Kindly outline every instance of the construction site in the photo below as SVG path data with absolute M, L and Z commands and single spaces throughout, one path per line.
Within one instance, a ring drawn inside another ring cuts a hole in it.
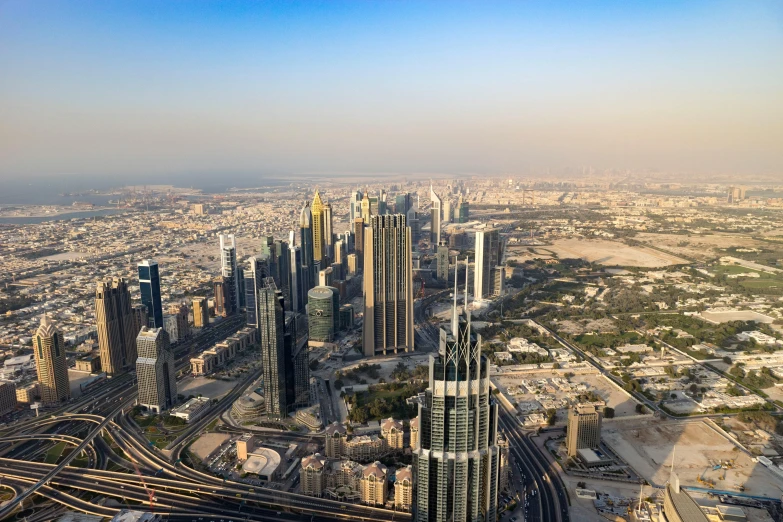
M 629 421 L 603 424 L 602 440 L 608 445 L 641 476 L 654 486 L 660 487 L 666 483 L 672 471 L 676 472 L 683 486 L 702 488 L 706 491 L 738 493 L 774 499 L 779 499 L 783 490 L 783 478 L 763 465 L 752 455 L 738 445 L 709 420 L 673 421 L 647 419 L 639 422 Z

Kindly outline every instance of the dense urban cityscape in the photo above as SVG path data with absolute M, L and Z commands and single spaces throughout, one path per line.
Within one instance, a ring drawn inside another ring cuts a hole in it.
M 0 11 L 0 522 L 783 522 L 783 1 L 689 0 L 685 2 L 461 0 L 3 0 Z
M 65 206 L 6 206 L 5 216 L 51 216 L 40 224 L 0 224 L 2 251 L 2 460 L 6 500 L 0 514 L 45 521 L 77 512 L 80 520 L 186 520 L 198 516 L 274 520 L 560 520 L 605 516 L 634 520 L 750 519 L 780 516 L 783 383 L 783 321 L 780 187 L 632 183 L 612 174 L 600 182 L 566 180 L 556 183 L 517 179 L 436 179 L 385 185 L 331 181 L 312 190 L 298 182 L 216 194 L 158 186 L 114 189 L 110 206 L 81 209 L 81 217 L 60 218 Z

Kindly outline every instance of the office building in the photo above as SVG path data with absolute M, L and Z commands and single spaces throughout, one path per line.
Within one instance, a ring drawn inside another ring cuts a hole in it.
M 148 311 L 146 306 L 142 304 L 139 304 L 132 306 L 131 310 L 132 320 L 132 330 L 134 337 L 134 343 L 135 339 L 142 327 L 148 325 Z
M 54 405 L 70 400 L 70 387 L 64 339 L 62 334 L 51 321 L 48 316 L 43 315 L 40 325 L 33 337 L 33 348 L 40 390 L 41 402 L 45 405 Z
M 404 215 L 372 216 L 370 224 L 365 230 L 364 297 L 363 352 L 367 356 L 413 351 L 414 347 L 412 254 L 411 249 L 411 232 Z
M 417 522 L 442 521 L 446 520 L 495 522 L 497 518 L 500 454 L 497 444 L 498 407 L 490 395 L 489 361 L 482 355 L 480 335 L 473 335 L 470 314 L 466 309 L 460 316 L 457 312 L 455 285 L 451 330 L 440 330 L 440 347 L 437 355 L 429 355 L 430 381 L 418 414 L 419 430 L 418 445 L 413 450 L 415 479 L 417 486 L 413 520 Z
M 395 474 L 394 489 L 394 499 L 395 509 L 407 512 L 411 510 L 413 499 L 413 470 L 411 466 L 407 466 L 398 469 Z
M 138 264 L 139 281 L 142 304 L 147 308 L 148 323 L 145 325 L 154 328 L 163 328 L 163 312 L 161 300 L 160 281 L 160 277 L 158 263 L 153 260 L 144 260 Z
M 364 468 L 360 482 L 361 503 L 373 506 L 384 506 L 388 493 L 388 467 L 377 461 Z
M 294 246 L 292 242 L 289 250 L 290 258 L 289 266 L 290 270 L 290 283 L 289 283 L 292 302 L 291 305 L 291 310 L 299 313 L 303 313 L 307 301 L 306 297 L 307 293 L 307 287 L 305 269 L 302 265 L 302 252 L 300 246 Z M 291 235 L 293 239 L 293 231 Z
M 213 281 L 214 301 L 214 311 L 216 316 L 226 317 L 231 315 L 235 312 L 234 303 L 235 301 L 231 298 L 229 289 L 230 283 L 225 277 L 219 277 Z
M 221 274 L 224 280 L 224 289 L 226 301 L 231 303 L 234 311 L 239 310 L 240 306 L 240 293 L 239 272 L 237 268 L 236 243 L 235 238 L 233 234 L 220 234 L 219 237 L 220 246 Z
M 208 213 L 206 205 L 201 203 L 195 203 L 197 204 L 193 204 L 192 208 L 195 215 L 205 215 Z
M 357 268 L 357 273 L 361 273 L 364 260 L 365 222 L 360 216 L 354 220 L 355 251 L 358 263 Z
M 170 315 L 174 316 L 176 321 L 178 334 L 178 340 L 186 339 L 190 337 L 189 310 L 187 304 L 183 303 L 175 303 L 170 305 L 168 311 Z
M 334 242 L 333 257 L 333 264 L 336 263 L 342 266 L 346 265 L 347 247 L 346 243 L 344 239 L 339 239 Z M 343 276 L 338 278 L 343 279 Z
M 131 307 L 131 295 L 126 282 L 120 278 L 116 278 L 111 281 L 99 283 L 96 290 L 95 305 L 95 311 L 101 367 L 109 375 L 114 376 L 122 374 L 133 368 L 136 358 L 136 344 L 135 337 L 137 333 L 134 327 L 134 316 Z
M 421 239 L 421 223 L 419 214 L 415 208 L 411 208 L 408 212 L 406 216 L 406 220 L 411 230 L 412 249 L 413 251 L 417 250 L 418 244 Z
M 567 448 L 567 453 L 569 457 L 576 457 L 579 449 L 588 449 L 597 448 L 600 443 L 600 439 L 602 419 L 602 414 L 593 404 L 579 404 L 569 409 L 566 444 Z
M 386 198 L 387 196 L 385 190 L 381 189 L 377 200 L 377 215 L 383 215 L 387 214 L 387 202 Z
M 347 256 L 347 274 L 351 276 L 357 275 L 359 267 L 359 258 L 357 254 L 352 253 Z
M 261 317 L 259 314 L 258 306 L 259 292 L 261 292 L 265 279 L 269 277 L 269 266 L 266 257 L 251 257 L 248 261 L 248 270 L 245 271 L 246 309 L 246 319 L 249 326 L 259 329 Z
M 0 380 L 0 416 L 6 415 L 16 409 L 17 403 L 16 389 L 13 382 Z
M 209 319 L 208 302 L 206 297 L 193 297 L 192 303 L 194 322 L 194 327 L 199 328 L 203 328 L 209 326 Z
M 334 271 L 332 267 L 328 267 L 319 271 L 318 286 L 333 286 L 335 278 L 334 277 Z
M 504 270 L 498 270 L 502 261 L 503 244 L 497 228 L 489 228 L 476 230 L 475 249 L 474 291 L 476 299 L 482 299 L 500 295 L 504 287 Z
M 367 193 L 365 193 L 362 199 L 361 204 L 361 215 L 358 217 L 361 217 L 365 224 L 368 224 L 373 213 L 372 210 L 372 204 L 370 199 Z
M 356 190 L 351 193 L 349 200 L 349 222 L 353 223 L 356 218 L 361 216 L 361 203 L 363 196 L 361 192 Z
M 443 202 L 443 218 L 442 223 L 447 224 L 451 222 L 453 217 L 452 210 L 451 199 L 447 196 Z
M 449 272 L 449 248 L 445 241 L 441 241 L 437 248 L 436 261 L 436 278 L 440 281 L 448 282 Z
M 439 245 L 441 238 L 441 220 L 442 204 L 441 199 L 435 192 L 431 184 L 430 190 L 431 204 L 431 221 L 430 244 L 433 245 Z
M 406 214 L 412 207 L 412 201 L 410 193 L 405 193 L 403 194 L 398 194 L 395 198 L 395 213 L 400 214 Z
M 305 282 L 305 286 L 304 293 L 314 286 L 316 277 L 313 244 L 312 219 L 312 212 L 307 201 L 300 214 L 300 237 L 301 259 L 303 274 Z
M 177 395 L 177 388 L 174 357 L 170 349 L 169 337 L 162 328 L 152 328 L 144 327 L 137 337 L 137 344 L 138 358 L 136 364 L 138 387 L 138 404 L 155 413 L 160 413 L 170 408 L 175 404 Z
M 310 341 L 325 342 L 333 342 L 339 327 L 339 293 L 336 288 L 325 286 L 319 286 L 312 289 L 308 292 L 308 314 L 309 336 Z
M 469 220 L 469 202 L 465 200 L 461 194 L 458 203 L 456 212 L 457 218 L 457 223 L 467 223 Z
M 312 233 L 313 255 L 315 263 L 321 263 L 323 258 L 327 256 L 325 236 L 324 207 L 319 191 L 317 189 L 311 206 L 312 223 L 311 227 Z
M 325 249 L 325 255 L 326 255 L 333 259 L 334 255 L 334 236 L 332 206 L 329 202 L 325 202 L 323 206 L 324 241 Z

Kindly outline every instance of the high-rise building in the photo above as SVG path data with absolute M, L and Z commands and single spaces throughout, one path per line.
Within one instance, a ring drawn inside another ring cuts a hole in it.
M 136 364 L 138 387 L 138 404 L 153 412 L 160 413 L 175 405 L 177 394 L 177 386 L 175 372 L 175 363 L 167 333 L 161 328 L 152 328 L 144 327 L 137 337 L 137 345 L 138 357 Z
M 363 196 L 361 192 L 356 190 L 351 193 L 349 200 L 349 222 L 353 223 L 356 218 L 361 216 L 361 203 Z
M 395 199 L 395 213 L 402 214 L 407 214 L 408 210 L 412 209 L 412 202 L 410 193 L 406 193 L 402 194 L 398 194 Z
M 366 192 L 363 196 L 361 203 L 361 215 L 358 217 L 361 217 L 365 224 L 369 223 L 371 217 L 373 213 L 372 210 L 372 204 L 370 198 Z
M 247 324 L 255 328 L 260 328 L 260 319 L 258 306 L 259 294 L 262 290 L 265 279 L 269 277 L 269 268 L 268 259 L 265 255 L 260 257 L 251 257 L 248 261 L 248 270 L 245 271 L 246 307 L 246 316 Z
M 600 443 L 602 416 L 601 412 L 592 404 L 579 404 L 569 409 L 568 420 L 567 437 L 566 442 L 568 457 L 576 457 L 579 449 L 588 449 L 597 448 Z
M 379 193 L 377 205 L 377 212 L 379 215 L 383 215 L 387 214 L 387 196 L 385 190 L 381 189 Z
M 403 444 L 404 433 L 403 428 L 403 424 L 401 421 L 391 418 L 381 420 L 381 436 L 386 440 L 388 449 L 393 450 L 403 450 Z
M 453 217 L 452 210 L 451 199 L 447 196 L 443 202 L 443 218 L 442 223 L 446 224 L 451 222 Z
M 143 304 L 139 304 L 132 306 L 131 310 L 132 318 L 132 330 L 134 338 L 134 343 L 136 337 L 143 326 L 148 326 L 148 311 L 147 307 Z
M 158 263 L 153 260 L 144 260 L 138 264 L 139 281 L 142 304 L 147 308 L 148 322 L 147 326 L 155 328 L 163 328 L 163 312 L 161 300 L 160 279 Z
M 312 289 L 308 292 L 308 314 L 309 336 L 310 340 L 321 342 L 332 342 L 339 328 L 339 293 L 336 288 L 325 286 L 319 286 Z
M 457 222 L 460 223 L 467 223 L 469 220 L 469 205 L 468 201 L 464 200 L 463 196 L 461 194 L 458 202 L 456 215 L 458 215 Z
M 174 317 L 177 325 L 178 339 L 180 341 L 190 337 L 189 310 L 187 304 L 183 303 L 174 303 L 169 306 L 169 314 Z
M 359 263 L 358 259 L 359 259 L 357 254 L 349 254 L 347 257 L 347 271 L 348 275 L 353 276 L 357 275 L 359 268 Z
M 325 488 L 325 477 L 324 470 L 328 460 L 317 453 L 302 459 L 301 464 L 300 475 L 301 493 L 310 496 L 321 497 Z
M 499 449 L 497 445 L 498 406 L 491 397 L 489 382 L 489 362 L 481 352 L 481 336 L 472 334 L 470 314 L 466 309 L 460 316 L 457 312 L 455 284 L 451 331 L 441 329 L 438 355 L 429 355 L 430 381 L 423 402 L 419 404 L 419 434 L 417 447 L 413 448 L 416 491 L 414 521 L 423 522 L 453 520 L 496 522 L 497 516 L 499 473 Z
M 335 421 L 325 428 L 325 448 L 326 456 L 330 458 L 338 458 L 344 454 L 345 450 L 345 444 L 347 437 L 347 431 L 345 426 Z
M 497 228 L 489 228 L 476 230 L 475 251 L 474 293 L 477 299 L 487 298 L 495 295 L 499 295 L 503 288 L 504 271 L 497 269 L 502 261 L 503 244 Z
M 332 267 L 328 267 L 319 271 L 318 286 L 333 286 L 334 282 L 334 271 Z
M 411 253 L 411 232 L 404 215 L 372 216 L 370 224 L 365 230 L 364 293 L 363 350 L 366 356 L 414 351 L 412 251 Z
M 300 215 L 300 240 L 302 267 L 305 283 L 304 293 L 314 286 L 316 277 L 313 247 L 312 215 L 309 203 L 305 203 Z
M 333 257 L 334 263 L 337 263 L 343 266 L 346 262 L 347 252 L 346 243 L 342 238 L 334 242 L 334 250 Z
M 384 505 L 388 494 L 388 468 L 378 460 L 364 468 L 360 482 L 360 496 L 362 504 L 373 505 Z
M 233 314 L 235 310 L 234 305 L 234 300 L 230 297 L 229 282 L 225 277 L 220 277 L 213 280 L 214 302 L 214 311 L 216 316 L 226 317 Z
M 219 237 L 220 246 L 221 274 L 225 281 L 226 300 L 231 302 L 234 310 L 240 309 L 240 294 L 239 273 L 237 269 L 236 240 L 233 234 L 220 234 Z
M 334 255 L 333 247 L 334 249 L 334 237 L 333 220 L 332 207 L 329 202 L 325 202 L 323 206 L 324 239 L 325 249 L 325 253 L 332 259 Z
M 273 278 L 269 277 L 255 281 L 256 289 L 255 306 L 256 323 L 260 335 L 261 357 L 263 372 L 264 391 L 267 413 L 270 417 L 285 418 L 289 412 L 293 402 L 293 371 L 286 371 L 292 368 L 291 352 L 286 353 L 287 344 L 290 351 L 290 342 L 286 343 L 285 320 L 285 314 L 282 294 L 276 287 Z M 288 393 L 287 380 L 289 380 L 291 393 Z M 250 322 L 250 313 L 247 318 Z
M 441 241 L 437 248 L 436 265 L 436 276 L 439 281 L 448 281 L 449 271 L 449 248 L 445 241 Z
M 33 337 L 33 349 L 40 389 L 41 402 L 46 405 L 53 405 L 70 400 L 70 387 L 64 339 L 62 334 L 51 321 L 48 316 L 43 315 L 40 325 Z
M 306 304 L 307 285 L 305 281 L 305 272 L 302 263 L 302 256 L 301 247 L 292 245 L 289 250 L 290 256 L 290 282 L 289 284 L 292 301 L 291 306 L 292 311 L 302 313 Z
M 410 208 L 406 216 L 407 225 L 411 228 L 412 250 L 416 250 L 419 242 L 421 239 L 421 224 L 419 214 L 415 208 Z
M 131 295 L 126 282 L 120 278 L 116 278 L 111 281 L 99 283 L 96 290 L 95 305 L 96 322 L 100 357 L 102 370 L 108 374 L 113 376 L 122 374 L 133 368 L 136 358 L 136 343 L 135 338 L 138 332 L 134 331 L 134 318 L 131 306 Z
M 430 244 L 434 246 L 440 244 L 441 234 L 441 221 L 442 203 L 440 198 L 434 190 L 431 184 L 430 190 L 431 204 L 431 221 Z
M 319 191 L 317 189 L 311 206 L 312 220 L 312 231 L 313 255 L 315 263 L 320 263 L 328 254 L 326 250 L 325 234 L 324 213 L 323 211 L 324 207 Z
M 17 398 L 15 386 L 13 382 L 0 380 L 0 416 L 6 415 L 15 409 L 17 405 Z
M 209 327 L 209 319 L 208 302 L 206 297 L 194 297 L 192 301 L 192 305 L 194 321 L 194 327 L 199 328 Z
M 362 271 L 364 256 L 364 237 L 365 223 L 363 219 L 361 217 L 354 219 L 355 250 L 358 264 L 357 269 L 358 273 Z

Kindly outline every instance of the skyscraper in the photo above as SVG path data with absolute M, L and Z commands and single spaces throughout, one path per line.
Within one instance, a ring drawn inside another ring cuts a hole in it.
M 363 220 L 365 224 L 368 224 L 372 215 L 372 207 L 371 200 L 366 192 L 363 196 L 361 203 L 361 214 L 360 216 Z
M 111 281 L 99 283 L 97 287 L 95 301 L 95 309 L 99 348 L 102 370 L 108 374 L 113 376 L 122 374 L 133 368 L 136 360 L 136 343 L 135 339 L 138 332 L 134 331 L 134 318 L 130 303 L 131 299 L 127 284 L 122 278 L 116 278 Z
M 315 285 L 315 267 L 313 247 L 312 215 L 309 203 L 305 203 L 300 215 L 300 239 L 302 266 L 305 284 L 305 292 Z
M 208 303 L 206 297 L 194 297 L 192 301 L 192 305 L 194 321 L 194 327 L 199 328 L 203 328 L 209 326 L 209 318 Z
M 308 315 L 309 337 L 311 341 L 326 342 L 332 342 L 339 328 L 339 293 L 336 288 L 325 286 L 318 286 L 308 291 Z
M 469 220 L 469 205 L 468 201 L 464 200 L 463 196 L 460 194 L 457 210 L 458 217 L 457 220 L 458 223 L 467 223 Z
M 327 201 L 323 206 L 324 239 L 325 249 L 325 255 L 326 255 L 333 259 L 334 254 L 333 250 L 334 242 L 333 217 L 331 204 Z
M 410 193 L 406 193 L 402 194 L 398 194 L 395 198 L 395 212 L 399 214 L 407 214 L 408 210 L 412 207 L 411 197 Z
M 370 226 L 365 228 L 364 297 L 363 349 L 365 356 L 414 351 L 412 254 L 411 251 L 411 232 L 404 215 L 372 216 Z
M 569 457 L 575 457 L 579 449 L 588 449 L 597 448 L 600 443 L 600 439 L 602 419 L 602 415 L 594 405 L 590 404 L 579 404 L 569 409 L 568 418 L 568 425 L 566 445 L 567 449 L 567 453 Z
M 497 228 L 476 230 L 475 251 L 474 293 L 477 299 L 481 299 L 502 294 L 504 273 L 501 266 L 503 245 Z
M 451 222 L 453 217 L 451 201 L 450 197 L 446 197 L 446 198 L 443 202 L 443 218 L 442 223 L 446 224 Z
M 39 383 L 40 394 L 42 403 L 46 405 L 53 405 L 70 400 L 70 388 L 64 340 L 62 333 L 57 329 L 48 317 L 43 315 L 40 325 L 33 337 L 33 349 Z
M 144 260 L 138 264 L 139 281 L 142 304 L 146 306 L 148 318 L 148 326 L 155 328 L 163 328 L 163 313 L 161 301 L 160 280 L 158 263 L 153 260 Z
M 177 388 L 174 357 L 170 349 L 169 337 L 162 328 L 152 328 L 144 327 L 137 337 L 137 345 L 138 357 L 136 364 L 138 387 L 138 404 L 153 412 L 160 413 L 175 405 L 177 394 Z
M 288 414 L 295 400 L 294 369 L 292 349 L 297 340 L 290 337 L 286 343 L 286 319 L 282 294 L 276 287 L 273 278 L 256 279 L 255 313 L 257 326 L 260 335 L 261 357 L 263 372 L 264 391 L 267 413 L 270 417 L 283 418 Z
M 436 265 L 436 276 L 439 281 L 448 281 L 449 271 L 449 260 L 448 256 L 449 252 L 449 248 L 445 241 L 441 241 L 437 248 Z
M 269 277 L 270 270 L 267 256 L 251 257 L 248 261 L 249 269 L 245 271 L 246 311 L 246 316 L 247 324 L 256 328 L 260 328 L 260 319 L 258 305 L 259 293 L 265 279 Z
M 431 202 L 431 221 L 430 244 L 434 246 L 438 245 L 440 243 L 441 229 L 441 219 L 442 203 L 440 197 L 435 192 L 431 184 L 430 190 Z
M 291 296 L 292 300 L 291 307 L 292 311 L 299 312 L 303 312 L 306 303 L 307 285 L 305 280 L 306 276 L 302 264 L 302 257 L 301 248 L 292 244 L 290 251 L 290 278 Z
M 134 338 L 134 343 L 136 337 L 140 331 L 143 326 L 147 326 L 149 321 L 148 318 L 148 311 L 147 307 L 143 304 L 138 304 L 133 306 L 131 310 L 132 318 L 132 330 Z
M 377 212 L 379 215 L 383 215 L 387 214 L 387 196 L 385 190 L 381 189 L 379 192 L 377 207 Z
M 311 206 L 312 222 L 312 232 L 313 258 L 316 263 L 320 263 L 327 254 L 325 250 L 325 230 L 323 208 L 323 203 L 319 192 L 317 189 Z
M 227 279 L 223 277 L 219 277 L 213 281 L 214 295 L 214 306 L 215 316 L 226 317 L 233 314 L 235 310 L 234 305 L 234 300 L 230 297 L 229 283 Z
M 237 269 L 236 242 L 234 234 L 219 234 L 220 247 L 221 273 L 225 281 L 226 299 L 231 301 L 234 310 L 240 309 L 240 294 L 239 273 Z
M 364 259 L 364 244 L 365 236 L 364 232 L 365 226 L 365 221 L 361 217 L 357 217 L 354 221 L 355 250 L 358 264 L 357 268 L 358 272 L 362 271 Z
M 418 446 L 413 448 L 415 481 L 417 485 L 414 518 L 415 522 L 454 521 L 474 521 L 495 522 L 497 518 L 500 453 L 497 442 L 498 407 L 491 398 L 489 382 L 489 361 L 481 354 L 481 336 L 472 334 L 470 314 L 466 309 L 460 316 L 457 311 L 455 285 L 451 331 L 440 329 L 440 346 L 438 354 L 429 357 L 430 381 L 423 403 L 419 405 L 418 423 L 419 427 Z
M 351 193 L 349 200 L 349 222 L 353 223 L 356 218 L 361 216 L 361 203 L 363 195 L 360 191 L 356 190 Z

